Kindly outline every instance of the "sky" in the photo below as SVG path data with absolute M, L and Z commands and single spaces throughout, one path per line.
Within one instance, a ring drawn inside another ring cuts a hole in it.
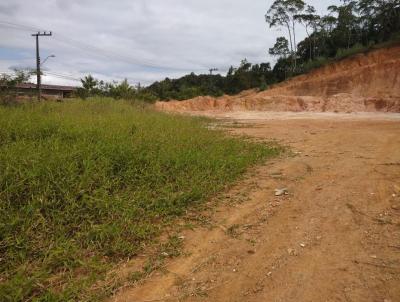
M 42 60 L 51 55 L 42 66 L 44 74 L 42 83 L 79 86 L 79 79 L 88 74 L 105 81 L 120 81 L 127 77 L 129 83 L 147 85 L 166 77 L 176 78 L 194 71 L 196 74 L 207 73 L 210 68 L 218 68 L 221 74 L 225 74 L 231 65 L 238 66 L 243 58 L 253 63 L 274 62 L 268 54 L 268 49 L 272 47 L 277 37 L 287 34 L 284 30 L 272 29 L 266 24 L 264 15 L 274 0 L 114 0 L 0 0 L 0 72 L 11 72 L 12 68 L 34 68 L 36 63 L 35 58 L 35 39 L 30 35 L 39 30 L 53 31 L 52 37 L 40 37 L 40 56 Z M 313 5 L 320 14 L 326 13 L 327 6 L 340 3 L 340 0 L 308 0 L 307 3 Z M 298 41 L 305 36 L 305 30 L 299 25 L 297 31 Z

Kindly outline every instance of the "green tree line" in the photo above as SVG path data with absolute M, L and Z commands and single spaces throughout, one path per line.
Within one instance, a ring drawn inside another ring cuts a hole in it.
M 193 73 L 184 76 L 178 79 L 171 79 L 167 78 L 161 81 L 156 82 L 147 87 L 131 86 L 126 79 L 121 82 L 105 83 L 96 79 L 89 75 L 81 79 L 82 84 L 82 88 L 78 89 L 77 95 L 82 98 L 93 96 L 106 96 L 115 98 L 132 99 L 136 99 L 148 102 L 152 102 L 156 100 L 169 100 L 173 99 L 180 100 L 187 99 L 202 95 L 219 96 L 225 94 L 229 94 L 233 95 L 245 90 L 257 87 L 263 90 L 267 88 L 269 84 L 276 82 L 271 68 L 270 63 L 252 64 L 244 59 L 238 68 L 231 66 L 225 77 L 219 74 L 214 75 L 206 74 L 197 75 Z
M 340 4 L 329 6 L 327 15 L 318 15 L 314 7 L 301 0 L 274 0 L 265 16 L 266 22 L 270 28 L 283 29 L 285 35 L 277 38 L 275 44 L 267 51 L 277 59 L 273 69 L 270 63 L 253 64 L 244 59 L 238 67 L 231 66 L 225 75 L 199 74 L 191 73 L 175 80 L 168 78 L 145 87 L 130 85 L 127 81 L 107 83 L 98 80 L 89 75 L 81 79 L 82 87 L 78 90 L 77 95 L 82 98 L 93 96 L 106 96 L 116 98 L 132 99 L 153 102 L 157 100 L 181 100 L 203 95 L 220 96 L 224 94 L 233 95 L 245 90 L 254 88 L 264 90 L 273 84 L 303 73 L 338 59 L 367 50 L 387 42 L 400 40 L 400 0 L 341 0 Z M 298 32 L 301 27 L 306 33 L 306 38 L 298 42 Z M 14 80 L 3 77 L 3 82 L 14 84 Z M 7 90 L 8 85 L 3 84 L 3 90 Z
M 278 81 L 283 80 L 288 77 L 306 72 L 313 68 L 318 67 L 328 62 L 333 58 L 339 59 L 368 49 L 374 45 L 393 40 L 399 40 L 400 22 L 400 0 L 341 0 L 340 5 L 332 5 L 328 7 L 328 14 L 323 16 L 317 15 L 314 7 L 301 0 L 275 0 L 266 14 L 266 21 L 271 28 L 275 27 L 285 29 L 287 35 L 277 38 L 275 45 L 268 50 L 270 54 L 279 57 L 274 67 L 273 72 Z M 296 29 L 301 25 L 307 33 L 306 38 L 296 44 Z
M 100 94 L 119 98 L 137 98 L 147 101 L 176 99 L 180 100 L 187 99 L 202 95 L 219 96 L 226 94 L 233 95 L 247 89 L 257 88 L 261 90 L 267 89 L 270 85 L 321 66 L 335 59 L 339 59 L 368 49 L 383 42 L 400 39 L 400 0 L 341 0 L 340 5 L 329 6 L 327 15 L 318 15 L 314 7 L 301 0 L 275 0 L 265 15 L 265 19 L 270 28 L 283 28 L 286 35 L 277 38 L 275 44 L 267 51 L 278 60 L 272 69 L 270 63 L 253 64 L 244 59 L 238 67 L 231 66 L 226 75 L 189 74 L 178 79 L 171 79 L 167 78 L 144 88 L 130 86 L 126 80 L 120 83 L 106 84 L 89 76 L 82 80 L 83 88 L 82 95 Z M 297 34 L 300 27 L 306 31 L 306 38 L 297 43 Z

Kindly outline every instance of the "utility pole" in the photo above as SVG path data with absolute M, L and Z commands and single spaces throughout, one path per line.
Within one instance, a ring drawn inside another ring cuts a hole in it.
M 52 32 L 47 33 L 46 31 L 44 32 L 38 32 L 34 34 L 31 35 L 35 37 L 36 37 L 36 63 L 37 83 L 37 95 L 39 102 L 41 99 L 41 72 L 40 68 L 41 64 L 40 64 L 39 45 L 39 37 L 42 36 L 52 36 Z
M 212 75 L 214 71 L 218 71 L 218 68 L 211 68 L 210 70 L 209 68 L 210 75 Z

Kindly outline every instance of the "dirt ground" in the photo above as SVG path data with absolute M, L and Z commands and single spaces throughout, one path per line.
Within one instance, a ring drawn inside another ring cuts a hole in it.
M 165 301 L 319 301 L 358 301 L 395 302 L 400 301 L 400 115 L 374 115 L 354 116 L 348 115 L 301 115 L 297 114 L 278 116 L 256 115 L 235 113 L 234 116 L 220 116 L 234 135 L 246 135 L 262 140 L 276 139 L 280 143 L 289 147 L 292 152 L 251 170 L 247 178 L 228 191 L 222 203 L 212 213 L 208 225 L 184 232 L 184 255 L 169 261 L 163 270 L 154 272 L 151 276 L 134 287 L 123 290 L 113 298 L 114 302 L 130 301 L 134 302 Z M 275 196 L 274 189 L 284 187 L 288 188 L 288 195 Z
M 365 53 L 361 53 L 329 64 L 305 74 L 294 77 L 280 83 L 273 85 L 263 92 L 256 89 L 243 91 L 237 95 L 230 96 L 226 95 L 219 97 L 201 96 L 188 100 L 180 101 L 156 102 L 155 107 L 160 110 L 176 112 L 199 111 L 206 111 L 213 110 L 223 112 L 248 111 L 273 112 L 340 112 L 344 113 L 357 112 L 385 112 L 400 113 L 400 45 L 395 45 L 391 47 L 379 49 Z

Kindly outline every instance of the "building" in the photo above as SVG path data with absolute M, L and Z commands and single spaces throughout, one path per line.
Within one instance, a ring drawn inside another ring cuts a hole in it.
M 63 99 L 64 98 L 72 97 L 73 93 L 77 90 L 77 87 L 70 86 L 50 85 L 42 84 L 41 87 L 42 97 L 45 98 Z M 16 85 L 15 89 L 16 89 L 18 95 L 23 96 L 33 96 L 37 94 L 37 88 L 36 84 L 32 83 L 21 83 Z

